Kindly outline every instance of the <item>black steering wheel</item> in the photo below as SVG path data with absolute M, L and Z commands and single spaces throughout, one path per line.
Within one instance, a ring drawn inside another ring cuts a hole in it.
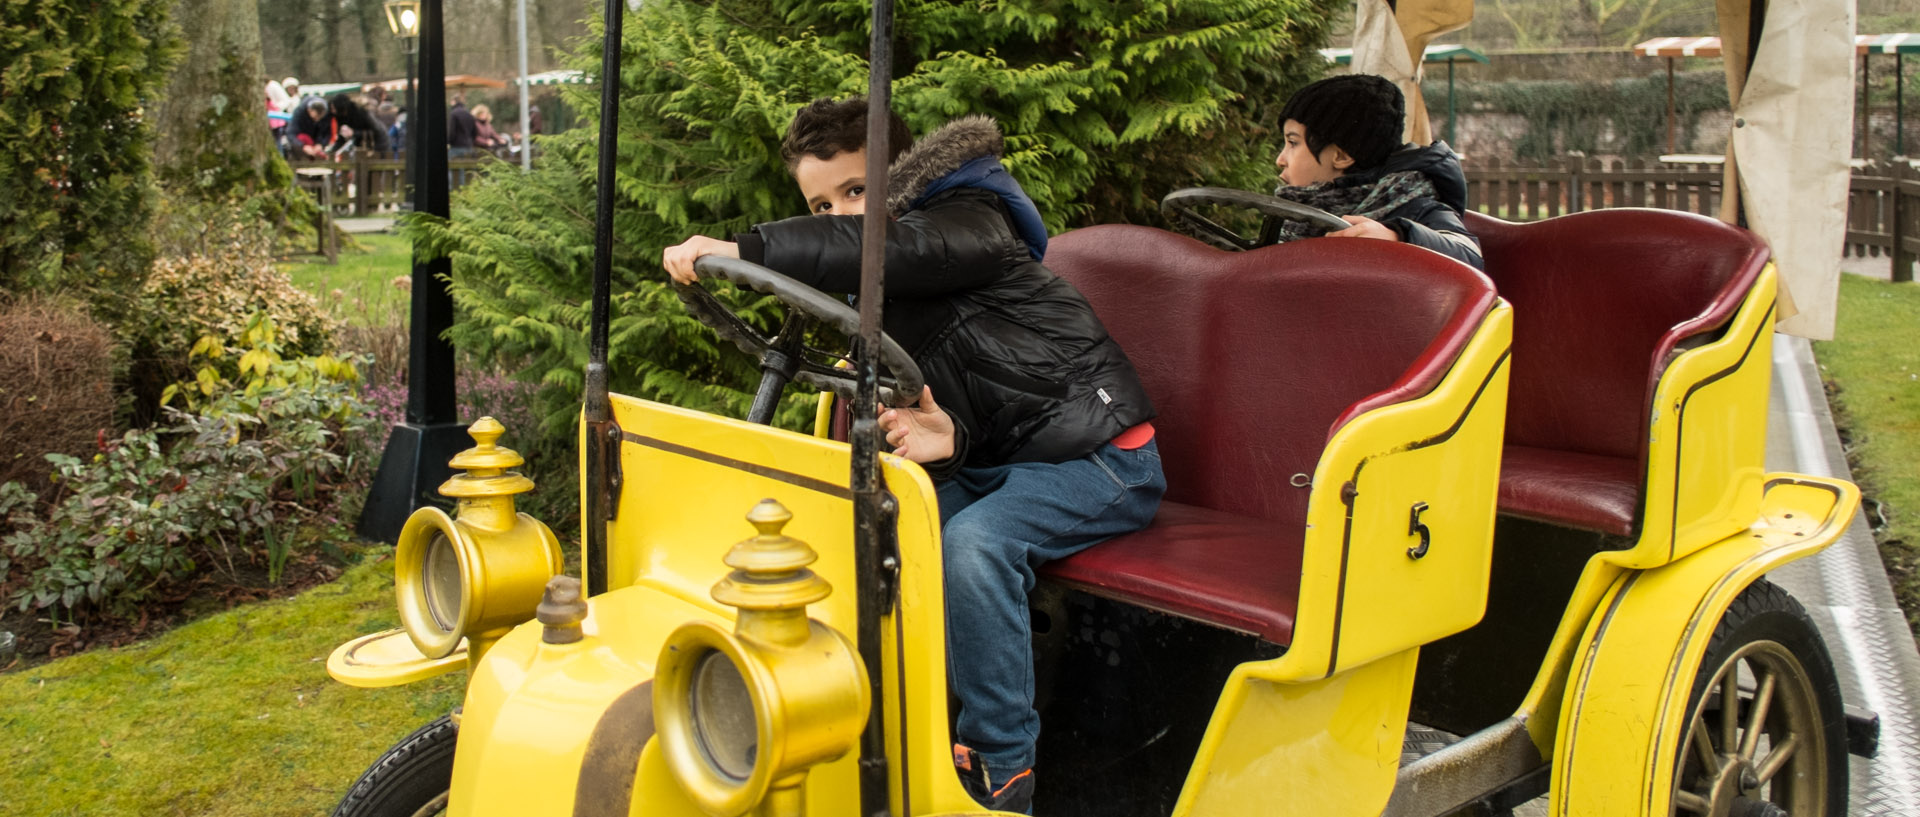
M 1351 225 L 1339 217 L 1318 208 L 1274 196 L 1227 188 L 1201 187 L 1174 191 L 1162 199 L 1161 210 L 1170 222 L 1191 236 L 1222 249 L 1244 251 L 1276 243 L 1280 223 L 1289 219 L 1330 231 L 1344 230 Z M 1248 238 L 1201 215 L 1199 209 L 1207 206 L 1226 206 L 1251 210 L 1265 217 L 1259 237 Z
M 842 399 L 853 400 L 856 384 L 855 371 L 822 361 L 847 361 L 846 356 L 806 346 L 805 336 L 815 321 L 835 329 L 852 339 L 859 334 L 859 314 L 845 302 L 755 263 L 709 254 L 695 260 L 695 272 L 775 297 L 790 310 L 778 333 L 770 339 L 751 327 L 699 284 L 674 284 L 675 293 L 693 316 L 761 363 L 762 378 L 747 420 L 763 424 L 770 423 L 784 385 L 793 380 L 834 392 Z M 879 362 L 889 374 L 880 376 L 880 398 L 887 406 L 902 407 L 917 404 L 925 382 L 918 366 L 897 342 L 883 333 L 880 340 Z

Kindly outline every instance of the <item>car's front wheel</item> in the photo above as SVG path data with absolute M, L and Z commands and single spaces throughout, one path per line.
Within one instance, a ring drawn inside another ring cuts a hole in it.
M 410 734 L 380 756 L 355 782 L 332 813 L 334 817 L 426 817 L 445 813 L 451 780 L 458 729 L 449 716 L 442 716 Z

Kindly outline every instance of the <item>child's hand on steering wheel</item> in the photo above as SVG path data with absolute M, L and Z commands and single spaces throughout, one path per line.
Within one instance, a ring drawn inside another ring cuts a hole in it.
M 1362 216 L 1346 215 L 1339 217 L 1353 226 L 1344 229 L 1328 233 L 1326 237 L 1348 237 L 1381 239 L 1395 241 L 1399 241 L 1399 236 L 1394 230 L 1375 220 Z
M 692 284 L 697 278 L 693 265 L 698 258 L 707 255 L 719 255 L 730 258 L 739 258 L 738 245 L 734 242 L 723 241 L 705 236 L 694 236 L 679 244 L 666 249 L 663 254 L 663 265 L 674 282 L 681 284 Z
M 918 406 L 898 409 L 883 408 L 878 419 L 887 444 L 893 447 L 893 454 L 921 464 L 947 459 L 953 455 L 955 428 L 951 417 L 935 403 L 930 386 L 923 388 Z

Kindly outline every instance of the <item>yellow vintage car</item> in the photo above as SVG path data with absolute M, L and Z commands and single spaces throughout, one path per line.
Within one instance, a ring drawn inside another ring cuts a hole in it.
M 1044 815 L 1437 815 L 1496 812 L 1545 794 L 1551 815 L 1843 815 L 1849 751 L 1872 742 L 1867 721 L 1845 716 L 1832 662 L 1805 610 L 1763 574 L 1833 543 L 1860 499 L 1849 482 L 1762 470 L 1777 278 L 1764 241 L 1720 221 L 1670 212 L 1610 209 L 1520 225 L 1473 215 L 1488 272 L 1397 242 L 1321 238 L 1233 253 L 1147 226 L 1105 225 L 1057 236 L 1045 263 L 1080 289 L 1135 363 L 1151 396 L 1170 491 L 1153 525 L 1046 566 L 1032 601 L 1045 782 L 1034 810 Z M 797 327 L 763 338 L 688 288 L 689 308 L 762 359 L 768 401 L 792 378 L 854 396 L 846 424 L 826 397 L 814 436 L 606 393 L 606 266 L 597 270 L 593 354 L 582 424 L 585 582 L 565 575 L 552 531 L 514 509 L 513 496 L 532 489 L 494 421 L 481 419 L 445 488 L 457 511 L 422 508 L 408 521 L 395 557 L 402 628 L 343 643 L 327 665 L 338 681 L 372 688 L 467 671 L 464 703 L 395 745 L 348 790 L 336 815 L 944 815 L 981 813 L 952 770 L 940 527 L 934 484 L 917 464 L 878 452 L 871 408 L 885 395 L 918 394 L 912 359 L 880 335 L 877 252 L 860 293 L 865 314 L 753 264 L 706 257 L 702 274 L 776 295 L 794 311 L 858 337 L 853 371 L 808 356 Z M 1409 724 L 1450 737 L 1445 748 L 1402 762 Z M 875 44 L 876 105 L 886 105 L 884 44 Z

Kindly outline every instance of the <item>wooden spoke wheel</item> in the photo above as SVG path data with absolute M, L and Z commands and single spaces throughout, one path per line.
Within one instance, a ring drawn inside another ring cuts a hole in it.
M 1713 817 L 1842 817 L 1846 809 L 1847 769 L 1844 716 L 1834 669 L 1812 621 L 1794 598 L 1764 580 L 1745 590 L 1717 627 L 1693 689 L 1676 777 L 1670 815 Z

